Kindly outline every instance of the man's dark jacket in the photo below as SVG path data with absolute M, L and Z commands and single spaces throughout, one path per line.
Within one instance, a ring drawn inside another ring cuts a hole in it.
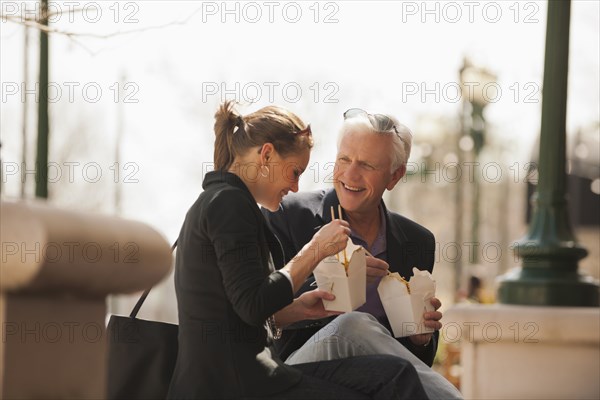
M 323 225 L 331 222 L 330 210 L 332 206 L 337 210 L 339 202 L 334 188 L 314 192 L 294 193 L 286 196 L 277 212 L 271 212 L 263 208 L 262 210 L 272 230 L 281 242 L 286 263 L 292 259 Z M 397 272 L 407 279 L 413 275 L 412 268 L 425 269 L 431 272 L 434 265 L 435 239 L 431 232 L 417 223 L 387 209 L 382 200 L 381 204 L 385 213 L 387 231 L 386 235 L 387 259 L 391 272 Z M 299 348 L 315 333 L 335 317 L 314 321 L 301 321 L 285 329 L 281 339 L 275 342 L 276 348 L 282 359 L 286 359 L 291 353 Z M 408 337 L 397 339 L 425 363 L 431 366 L 436 352 L 439 333 L 436 331 L 428 346 L 415 346 Z M 302 293 L 314 289 L 312 275 L 296 293 L 296 297 Z M 392 330 L 386 318 L 382 323 L 390 331 Z

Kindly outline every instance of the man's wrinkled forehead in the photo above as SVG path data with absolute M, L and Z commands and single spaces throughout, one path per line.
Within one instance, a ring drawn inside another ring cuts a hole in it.
M 388 135 L 373 133 L 372 131 L 357 129 L 352 129 L 343 134 L 338 145 L 338 155 L 357 156 L 363 161 L 369 161 L 380 165 L 384 163 L 391 163 L 390 148 L 393 144 L 393 139 Z

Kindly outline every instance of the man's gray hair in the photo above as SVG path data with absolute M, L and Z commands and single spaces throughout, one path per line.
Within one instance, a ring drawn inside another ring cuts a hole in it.
M 377 134 L 391 135 L 393 140 L 393 145 L 390 149 L 391 169 L 392 173 L 402 166 L 405 166 L 410 156 L 412 141 L 412 134 L 409 128 L 402 124 L 393 116 L 386 114 L 394 123 L 398 134 L 392 131 L 384 132 L 375 129 L 367 116 L 358 116 L 346 119 L 344 121 L 339 134 L 337 145 L 339 150 L 342 138 L 347 134 L 351 132 L 367 132 Z

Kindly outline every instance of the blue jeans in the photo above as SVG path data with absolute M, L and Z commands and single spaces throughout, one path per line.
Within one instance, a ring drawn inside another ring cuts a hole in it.
M 376 355 L 372 356 L 362 356 L 326 361 L 298 364 L 293 366 L 303 372 L 302 380 L 291 388 L 283 392 L 275 394 L 269 398 L 285 400 L 332 399 L 373 399 L 377 400 L 428 399 L 414 368 L 409 362 L 400 358 L 386 355 Z
M 462 399 L 461 393 L 447 380 L 424 363 L 394 338 L 387 329 L 383 326 L 370 314 L 359 312 L 351 312 L 339 316 L 315 334 L 299 349 L 292 353 L 285 362 L 290 365 L 327 360 L 332 360 L 349 357 L 365 355 L 386 354 L 402 358 L 411 363 L 414 367 L 429 399 L 433 400 L 442 399 Z

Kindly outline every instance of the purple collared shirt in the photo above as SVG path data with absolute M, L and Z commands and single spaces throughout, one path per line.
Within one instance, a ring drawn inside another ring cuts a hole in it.
M 383 208 L 379 205 L 380 225 L 378 233 L 371 247 L 369 247 L 365 240 L 351 230 L 350 237 L 354 244 L 362 246 L 370 252 L 373 256 L 382 260 L 387 261 L 387 250 L 386 235 L 387 229 L 385 216 Z M 380 280 L 379 278 L 371 284 L 367 284 L 366 303 L 357 309 L 357 311 L 365 312 L 371 314 L 381 321 L 385 318 L 386 315 L 377 290 Z

